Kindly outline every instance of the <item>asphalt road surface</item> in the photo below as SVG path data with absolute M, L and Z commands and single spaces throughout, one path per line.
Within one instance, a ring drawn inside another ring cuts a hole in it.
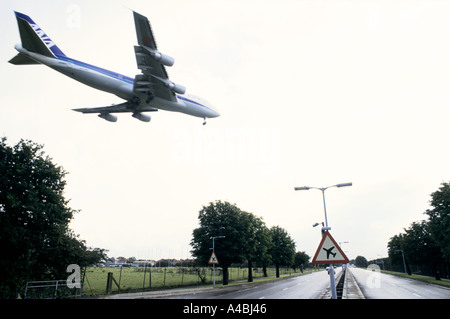
M 450 288 L 443 287 L 426 283 L 422 281 L 391 275 L 379 272 L 356 268 L 349 268 L 366 299 L 450 299 Z
M 212 291 L 201 293 L 183 295 L 179 296 L 165 297 L 165 299 L 317 299 L 325 292 L 330 283 L 329 276 L 325 270 L 308 274 L 297 276 L 282 280 L 258 284 L 247 285 L 241 289 L 238 288 L 231 291 L 224 291 L 220 289 L 216 289 Z M 340 273 L 341 269 L 340 267 L 336 269 L 336 276 Z

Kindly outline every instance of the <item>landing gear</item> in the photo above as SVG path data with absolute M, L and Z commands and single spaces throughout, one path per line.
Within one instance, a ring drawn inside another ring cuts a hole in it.
M 131 101 L 131 105 L 132 109 L 136 109 L 140 104 L 140 100 L 139 97 L 135 96 L 131 99 L 130 103 Z
M 146 104 L 148 104 L 152 101 L 154 97 L 152 93 L 149 91 L 147 95 Z
M 204 125 L 206 125 L 206 118 L 204 118 L 203 126 Z

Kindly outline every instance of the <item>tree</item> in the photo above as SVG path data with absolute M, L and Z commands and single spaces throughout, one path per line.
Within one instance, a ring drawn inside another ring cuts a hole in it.
M 438 268 L 442 264 L 450 261 L 450 183 L 442 183 L 440 188 L 435 192 L 431 194 L 431 198 L 430 205 L 433 207 L 425 212 L 429 219 L 418 222 L 413 222 L 409 228 L 404 228 L 405 232 L 391 238 L 388 244 L 389 254 L 392 264 L 403 264 L 399 250 L 404 252 L 407 271 L 410 273 L 409 266 L 409 262 L 418 265 L 426 265 L 432 268 L 436 279 L 440 279 Z
M 405 253 L 409 255 L 409 260 L 412 264 L 419 265 L 431 265 L 436 279 L 440 280 L 437 270 L 437 266 L 444 261 L 440 254 L 440 250 L 436 243 L 432 238 L 429 229 L 429 222 L 425 221 L 413 222 L 409 228 L 405 229 L 404 244 Z
M 405 233 L 392 237 L 388 243 L 389 255 L 393 264 L 403 264 L 403 259 L 400 250 L 403 250 L 408 273 L 410 273 L 409 267 L 409 263 L 416 265 L 428 265 L 432 267 L 436 279 L 440 280 L 437 268 L 439 264 L 445 262 L 441 256 L 440 250 L 436 243 L 433 239 L 430 232 L 430 223 L 424 220 L 419 222 L 413 222 L 410 227 L 404 229 Z
M 262 219 L 250 213 L 242 212 L 241 215 L 242 224 L 245 225 L 244 231 L 245 233 L 242 239 L 244 246 L 244 254 L 247 260 L 248 266 L 248 282 L 253 282 L 253 277 L 252 273 L 253 267 L 253 262 L 258 262 L 266 266 L 270 258 L 268 252 L 271 242 L 271 237 L 268 229 Z M 267 276 L 267 271 L 265 271 L 265 275 Z
M 242 211 L 235 205 L 225 202 L 217 201 L 203 207 L 198 216 L 200 227 L 193 230 L 193 237 L 190 244 L 193 248 L 191 252 L 197 259 L 199 263 L 206 264 L 211 254 L 212 242 L 212 237 L 219 236 L 225 236 L 225 238 L 215 240 L 215 252 L 220 264 L 223 268 L 223 285 L 228 285 L 228 267 L 233 263 L 242 263 L 245 259 L 245 237 L 247 225 L 242 222 Z
M 289 235 L 286 230 L 278 226 L 275 226 L 270 229 L 272 241 L 272 246 L 269 251 L 269 253 L 272 257 L 272 260 L 276 267 L 276 277 L 279 278 L 279 266 L 284 265 L 291 265 L 294 259 L 295 251 L 295 243 L 293 239 Z
M 368 262 L 366 258 L 362 256 L 357 256 L 355 260 L 355 265 L 358 267 L 362 267 L 364 268 L 368 266 Z
M 294 268 L 295 270 L 297 266 L 300 267 L 301 271 L 303 272 L 304 267 L 306 267 L 309 261 L 310 257 L 311 256 L 307 255 L 304 251 L 302 252 L 297 252 L 295 253 L 294 262 Z
M 399 234 L 390 238 L 390 239 L 387 246 L 388 248 L 388 253 L 390 261 L 392 265 L 403 265 L 403 257 L 401 251 L 405 250 L 404 249 L 404 247 L 403 240 L 404 234 Z M 406 259 L 405 257 L 405 261 L 406 263 Z
M 429 218 L 429 230 L 431 236 L 440 250 L 441 254 L 446 261 L 450 263 L 450 183 L 442 183 L 440 189 L 430 195 L 432 198 L 430 203 L 433 208 L 426 211 L 425 213 Z
M 30 141 L 22 140 L 12 148 L 6 144 L 6 138 L 1 138 L 0 143 L 0 247 L 2 247 L 2 256 L 0 260 L 0 298 L 14 298 L 27 281 L 36 280 L 64 279 L 68 275 L 66 271 L 68 265 L 77 264 L 81 267 L 97 262 L 106 257 L 105 251 L 101 249 L 88 250 L 84 241 L 78 240 L 77 236 L 69 229 L 68 225 L 77 211 L 70 208 L 63 195 L 66 183 L 64 179 L 66 173 L 61 166 L 56 166 L 48 156 L 44 156 L 43 147 Z

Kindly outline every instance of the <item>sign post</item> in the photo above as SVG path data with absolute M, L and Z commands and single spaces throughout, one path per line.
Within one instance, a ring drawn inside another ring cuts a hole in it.
M 345 264 L 349 262 L 348 258 L 334 239 L 331 235 L 329 231 L 325 231 L 323 235 L 320 243 L 313 258 L 312 263 L 317 264 L 330 264 L 330 273 L 329 271 L 330 278 L 330 282 L 332 295 L 332 299 L 336 299 L 336 288 L 333 264 Z
M 215 265 L 218 264 L 219 264 L 217 257 L 215 254 L 215 239 L 221 239 L 226 237 L 224 236 L 213 236 L 212 239 L 213 242 L 212 253 L 209 260 L 208 259 L 208 263 L 213 265 L 213 286 L 215 289 Z
M 212 251 L 212 253 L 209 260 L 208 259 L 208 264 L 212 264 L 213 266 L 213 287 L 215 287 L 215 265 L 218 264 L 219 264 L 217 257 L 218 256 L 216 256 L 214 251 Z
M 340 248 L 332 238 L 328 231 L 331 229 L 328 225 L 325 198 L 325 190 L 331 187 L 336 187 L 338 188 L 352 186 L 352 183 L 341 183 L 334 185 L 320 188 L 314 187 L 305 186 L 301 187 L 294 187 L 295 191 L 314 189 L 317 189 L 321 191 L 323 196 L 323 202 L 325 218 L 325 225 L 327 226 L 322 228 L 323 234 L 322 240 L 316 253 L 313 260 L 313 263 L 330 263 L 330 277 L 332 296 L 333 300 L 337 298 L 336 293 L 336 288 L 335 284 L 333 263 L 348 263 L 348 259 L 345 255 Z M 323 254 L 322 249 L 328 255 L 323 258 Z M 332 252 L 336 248 L 339 252 L 339 256 L 337 252 Z M 337 259 L 342 259 L 345 261 L 337 261 Z M 331 241 L 333 245 L 330 245 L 329 241 Z M 321 247 L 325 245 L 327 247 Z M 328 241 L 325 243 L 323 242 Z

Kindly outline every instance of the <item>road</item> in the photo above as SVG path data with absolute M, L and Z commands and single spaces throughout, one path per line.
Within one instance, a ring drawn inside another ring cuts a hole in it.
M 325 292 L 330 283 L 329 276 L 325 270 L 308 274 L 293 277 L 286 279 L 270 282 L 258 284 L 246 285 L 240 289 L 238 286 L 234 289 L 230 291 L 229 290 L 215 289 L 216 290 L 201 293 L 164 297 L 166 299 L 317 299 Z M 340 267 L 336 269 L 336 275 L 340 273 Z
M 450 288 L 443 287 L 436 285 L 428 284 L 422 281 L 387 274 L 379 272 L 356 268 L 350 268 L 351 271 L 366 299 L 450 299 Z

